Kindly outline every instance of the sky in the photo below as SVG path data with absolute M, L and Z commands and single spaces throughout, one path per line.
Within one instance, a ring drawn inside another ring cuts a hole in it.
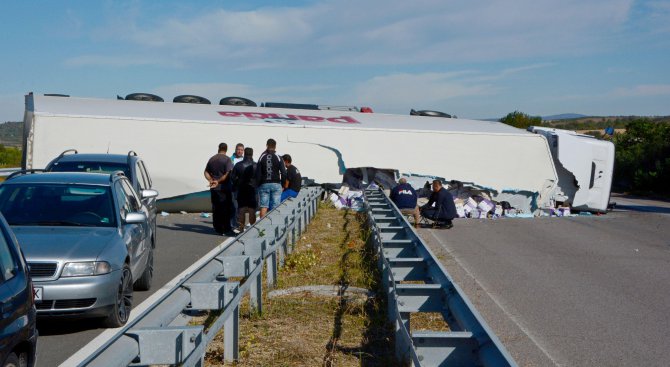
M 242 96 L 259 102 L 288 102 L 371 107 L 375 112 L 407 114 L 411 108 L 437 110 L 467 118 L 498 118 L 516 110 L 533 115 L 576 113 L 588 115 L 670 115 L 670 1 L 596 0 L 517 0 L 513 1 L 393 0 L 341 0 L 272 2 L 268 1 L 84 1 L 55 1 L 3 2 L 0 14 L 0 121 L 22 121 L 25 93 L 60 93 L 89 98 L 114 98 L 135 92 L 156 93 L 168 101 L 180 93 L 205 96 L 215 103 L 226 96 Z

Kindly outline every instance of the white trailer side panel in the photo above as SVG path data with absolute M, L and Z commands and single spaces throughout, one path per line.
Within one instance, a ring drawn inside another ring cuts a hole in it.
M 268 138 L 277 139 L 279 153 L 290 153 L 302 174 L 321 183 L 339 183 L 342 179 L 342 168 L 367 167 L 395 169 L 403 173 L 425 174 L 470 182 L 497 190 L 518 190 L 543 194 L 558 181 L 551 154 L 545 137 L 497 123 L 468 120 L 374 114 L 348 113 L 344 121 L 354 120 L 358 123 L 339 123 L 326 120 L 341 121 L 342 112 L 286 110 L 224 106 L 210 106 L 147 102 L 99 100 L 36 96 L 32 140 L 27 141 L 32 156 L 27 168 L 41 168 L 64 150 L 74 148 L 83 153 L 126 153 L 132 149 L 142 156 L 163 199 L 207 190 L 203 174 L 205 163 L 214 154 L 220 142 L 227 142 L 231 151 L 238 141 L 255 149 L 255 158 L 263 151 Z M 303 120 L 255 118 L 269 113 L 285 117 L 289 114 L 300 115 Z

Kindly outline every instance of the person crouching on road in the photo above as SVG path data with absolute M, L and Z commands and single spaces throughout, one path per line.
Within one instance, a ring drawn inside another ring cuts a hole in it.
M 286 178 L 286 169 L 283 162 L 276 153 L 276 141 L 273 139 L 268 139 L 266 145 L 266 151 L 262 153 L 258 160 L 256 172 L 256 180 L 258 188 L 258 192 L 260 201 L 260 217 L 262 218 L 267 214 L 268 208 L 273 208 L 279 205 L 281 201 L 282 184 Z
M 300 172 L 296 166 L 292 164 L 292 159 L 289 154 L 285 154 L 282 158 L 287 172 L 286 178 L 281 196 L 281 200 L 282 202 L 288 198 L 296 198 L 301 188 L 302 179 Z
M 409 184 L 405 178 L 401 178 L 396 186 L 390 191 L 390 198 L 400 210 L 403 215 L 414 215 L 414 226 L 418 229 L 420 212 L 417 206 L 417 194 L 413 187 Z
M 233 166 L 232 179 L 233 186 L 236 190 L 238 207 L 237 214 L 237 219 L 239 223 L 239 232 L 244 231 L 246 221 L 244 216 L 248 215 L 249 225 L 253 225 L 256 221 L 257 196 L 254 184 L 255 172 L 257 165 L 253 158 L 253 149 L 249 147 L 244 149 L 244 159 Z
M 448 228 L 454 227 L 453 226 L 452 220 L 458 217 L 453 198 L 451 194 L 443 187 L 440 180 L 433 180 L 432 187 L 432 192 L 428 203 L 421 207 L 421 213 L 424 217 L 433 221 L 438 225 Z
M 220 143 L 218 149 L 218 153 L 210 158 L 205 168 L 204 175 L 209 183 L 212 206 L 213 227 L 217 233 L 229 236 L 233 236 L 236 234 L 232 231 L 231 222 L 232 211 L 231 192 L 231 186 L 229 177 L 233 167 L 231 159 L 226 155 L 227 147 L 227 143 Z

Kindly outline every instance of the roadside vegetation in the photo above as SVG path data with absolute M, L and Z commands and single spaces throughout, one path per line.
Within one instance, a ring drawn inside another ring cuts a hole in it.
M 660 122 L 649 119 L 641 118 L 628 122 L 625 133 L 618 133 L 614 135 L 612 140 L 616 147 L 616 156 L 614 182 L 615 189 L 643 195 L 657 195 L 666 197 L 670 196 L 670 122 Z
M 0 168 L 13 167 L 20 167 L 21 163 L 22 153 L 20 149 L 11 147 L 6 147 L 0 143 Z
M 241 359 L 236 366 L 393 366 L 398 365 L 394 358 L 393 329 L 387 321 L 385 296 L 383 290 L 374 252 L 368 240 L 369 232 L 366 228 L 364 217 L 350 210 L 337 210 L 329 203 L 321 203 L 315 217 L 296 245 L 293 253 L 286 258 L 285 266 L 279 270 L 278 283 L 275 289 L 279 294 L 270 296 L 264 289 L 263 314 L 248 312 L 248 300 L 244 300 L 241 310 L 240 335 L 240 347 Z M 209 348 L 205 363 L 210 366 L 221 366 L 223 357 L 223 336 L 219 335 Z M 335 293 L 300 290 L 306 286 L 320 286 L 324 289 L 336 289 Z M 354 288 L 361 288 L 359 292 L 349 292 Z

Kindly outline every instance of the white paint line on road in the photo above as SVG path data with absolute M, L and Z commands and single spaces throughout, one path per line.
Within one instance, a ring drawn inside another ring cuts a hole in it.
M 214 257 L 214 255 L 222 251 L 233 242 L 236 238 L 228 238 L 181 273 L 167 283 L 132 310 L 131 315 L 127 323 L 131 323 L 140 315 L 175 286 L 187 275 Z M 107 329 L 69 358 L 60 365 L 60 367 L 78 366 L 88 356 L 103 345 L 123 328 L 115 328 L 113 329 Z
M 553 358 L 550 354 L 536 339 L 533 335 L 523 324 L 517 317 L 508 312 L 499 300 L 484 286 L 477 279 L 474 275 L 455 255 L 451 250 L 439 237 L 435 235 L 434 230 L 430 229 L 428 231 L 432 236 L 449 254 L 454 260 L 481 289 L 491 298 L 498 308 L 500 308 L 506 316 L 516 324 L 519 328 L 542 352 L 549 360 L 557 366 L 562 366 L 566 364 L 559 363 L 555 358 Z

